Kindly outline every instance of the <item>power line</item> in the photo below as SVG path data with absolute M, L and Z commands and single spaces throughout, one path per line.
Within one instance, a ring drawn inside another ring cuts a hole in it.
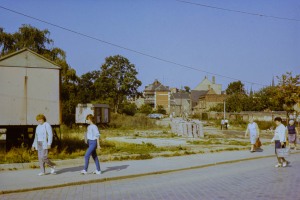
M 181 67 L 197 71 L 202 72 L 213 75 L 229 79 L 238 81 L 241 80 L 236 78 L 223 75 L 203 70 L 190 66 L 182 64 L 169 60 L 155 56 L 139 51 L 125 47 L 120 45 L 105 41 L 89 35 L 67 28 L 64 27 L 38 18 L 30 16 L 26 14 L 7 8 L 0 5 L 0 8 L 11 12 L 40 22 L 56 27 L 75 34 L 103 43 L 119 48 L 125 50 L 136 53 L 137 54 L 157 60 L 167 63 L 175 65 Z M 262 86 L 268 86 L 263 84 L 243 80 L 243 82 Z
M 269 15 L 259 13 L 255 13 L 249 12 L 238 10 L 224 8 L 220 7 L 212 6 L 204 4 L 197 3 L 181 0 L 175 0 L 181 3 L 183 3 L 193 5 L 204 7 L 208 8 L 221 10 L 223 11 L 234 12 L 242 14 L 251 15 L 253 16 L 264 17 L 276 19 L 283 20 L 293 21 L 300 22 L 300 19 L 291 18 L 281 17 Z

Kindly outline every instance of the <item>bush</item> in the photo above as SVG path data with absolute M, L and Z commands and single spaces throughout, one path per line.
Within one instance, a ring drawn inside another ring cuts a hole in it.
M 140 107 L 139 112 L 147 115 L 151 113 L 152 113 L 153 109 L 149 104 L 144 104 Z
M 146 116 L 143 114 L 137 114 L 134 116 L 127 116 L 113 113 L 111 116 L 111 120 L 110 125 L 111 128 L 128 129 L 149 129 L 157 127 L 157 126 L 154 121 L 150 119 Z
M 137 111 L 137 107 L 136 104 L 132 103 L 125 103 L 123 106 L 122 110 L 121 108 L 121 114 L 125 114 L 130 116 L 134 116 L 135 115 Z

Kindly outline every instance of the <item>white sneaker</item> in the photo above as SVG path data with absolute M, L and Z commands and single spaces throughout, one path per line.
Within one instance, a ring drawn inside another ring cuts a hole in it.
M 87 171 L 86 170 L 82 170 L 81 169 L 80 174 L 86 175 L 87 173 Z
M 56 167 L 54 165 L 50 170 L 51 175 L 52 174 L 56 174 L 56 169 L 55 171 Z
M 281 167 L 282 167 L 282 164 L 281 163 L 277 163 L 279 164 L 275 165 L 276 168 Z
M 40 172 L 38 175 L 38 176 L 42 176 L 46 174 L 44 172 Z
M 286 167 L 287 166 L 287 162 L 283 162 L 283 165 L 281 166 Z
M 97 174 L 98 175 L 102 174 L 102 172 L 97 170 L 96 169 L 93 173 L 93 174 Z

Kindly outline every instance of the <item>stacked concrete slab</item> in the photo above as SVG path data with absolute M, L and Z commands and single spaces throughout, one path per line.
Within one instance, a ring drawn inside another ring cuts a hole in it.
M 171 125 L 171 131 L 179 136 L 181 136 L 193 138 L 200 138 L 204 137 L 203 126 L 202 122 L 198 120 L 194 120 L 188 121 L 184 120 L 181 118 L 176 118 L 172 120 Z

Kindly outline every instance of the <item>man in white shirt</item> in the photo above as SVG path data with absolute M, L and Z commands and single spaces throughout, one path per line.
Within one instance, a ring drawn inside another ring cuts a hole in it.
M 286 144 L 286 127 L 282 124 L 282 120 L 280 117 L 276 117 L 274 120 L 276 125 L 276 130 L 275 128 L 274 136 L 271 141 L 274 142 L 275 140 L 275 153 L 277 157 L 278 163 L 275 167 L 285 167 L 287 166 L 289 162 L 284 159 L 286 158 L 282 157 L 278 157 L 276 150 L 277 149 L 285 148 Z

